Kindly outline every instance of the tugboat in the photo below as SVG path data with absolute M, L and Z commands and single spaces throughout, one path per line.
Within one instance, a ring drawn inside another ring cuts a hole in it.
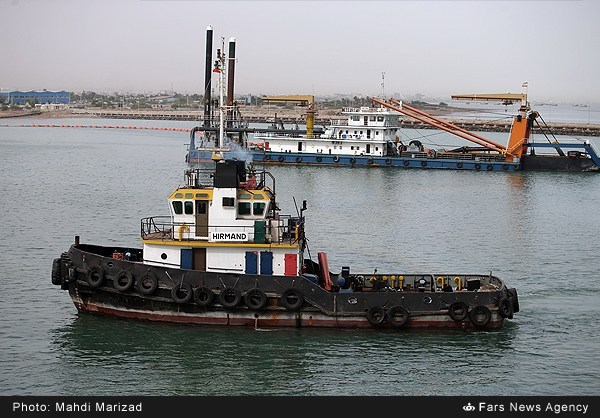
M 355 273 L 346 265 L 336 274 L 330 271 L 326 253 L 318 251 L 316 260 L 312 259 L 306 243 L 305 230 L 307 204 L 304 200 L 295 216 L 281 214 L 276 200 L 275 179 L 268 171 L 258 171 L 244 161 L 223 159 L 215 155 L 214 168 L 189 168 L 185 170 L 185 184 L 175 189 L 168 199 L 170 216 L 141 218 L 141 248 L 105 246 L 81 243 L 78 235 L 70 249 L 52 261 L 51 283 L 67 290 L 78 311 L 144 320 L 211 325 L 242 325 L 256 327 L 316 327 L 389 329 L 412 328 L 474 329 L 481 330 L 498 329 L 519 310 L 517 291 L 492 274 L 470 274 L 439 272 L 415 273 L 400 271 L 385 273 Z
M 225 158 L 218 152 L 213 152 L 214 167 L 196 167 L 185 169 L 184 185 L 175 189 L 168 198 L 170 216 L 141 218 L 141 248 L 105 246 L 81 243 L 78 235 L 68 251 L 53 260 L 51 278 L 53 284 L 67 290 L 78 311 L 143 320 L 210 325 L 241 325 L 258 327 L 405 328 L 498 329 L 519 310 L 517 291 L 492 274 L 409 273 L 401 271 L 383 274 L 351 273 L 350 266 L 343 266 L 338 274 L 329 271 L 327 253 L 319 252 L 315 261 L 308 250 L 305 228 L 307 204 L 305 200 L 295 216 L 281 214 L 276 198 L 275 178 L 265 170 L 260 171 L 244 160 Z M 223 95 L 221 93 L 219 134 L 215 146 L 225 137 Z M 221 72 L 220 87 L 225 84 Z

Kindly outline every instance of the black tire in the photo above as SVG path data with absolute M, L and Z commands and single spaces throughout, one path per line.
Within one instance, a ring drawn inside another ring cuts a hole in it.
M 350 158 L 349 162 L 352 164 L 354 164 L 356 161 L 356 159 L 354 158 Z
M 62 284 L 61 263 L 61 259 L 56 257 L 53 261 L 52 266 L 51 281 L 53 285 L 60 285 Z
M 508 296 L 512 303 L 513 307 L 513 312 L 516 313 L 520 310 L 518 298 L 516 289 L 514 288 L 510 288 L 508 289 L 507 290 Z
M 499 315 L 505 318 L 512 318 L 513 314 L 513 305 L 509 298 L 507 297 L 503 297 L 498 303 L 498 311 Z
M 226 308 L 233 308 L 239 305 L 242 299 L 241 291 L 232 287 L 226 287 L 220 292 L 219 296 L 219 300 L 222 306 Z
M 279 162 L 283 162 L 285 159 L 285 157 L 283 156 L 279 156 L 278 159 Z
M 385 161 L 386 165 L 390 165 L 392 164 L 392 160 L 389 158 L 388 157 Z
M 373 158 L 368 158 L 368 164 L 373 164 Z
M 462 162 L 458 162 L 457 164 L 456 162 L 456 167 L 460 169 L 461 168 L 463 167 L 463 163 Z
M 490 171 L 492 171 L 494 167 L 493 166 L 492 164 L 488 164 L 487 166 L 487 170 Z
M 158 280 L 152 273 L 148 272 L 139 279 L 137 283 L 137 288 L 139 292 L 145 295 L 151 295 L 157 290 L 158 286 Z
M 404 160 L 403 163 L 403 164 L 405 167 L 409 166 L 410 162 L 408 160 Z
M 177 283 L 171 290 L 171 296 L 174 301 L 179 304 L 185 304 L 191 299 L 193 295 L 193 291 L 191 285 L 187 283 Z
M 104 281 L 105 277 L 105 273 L 103 268 L 99 266 L 94 266 L 88 270 L 86 279 L 88 283 L 91 287 L 96 288 L 102 285 Z
M 483 305 L 477 305 L 469 312 L 469 316 L 471 321 L 474 325 L 478 327 L 482 327 L 486 326 L 489 322 L 491 318 L 491 313 L 490 309 Z
M 280 298 L 282 306 L 283 306 L 288 310 L 297 310 L 303 305 L 304 301 L 304 297 L 302 293 L 298 290 L 293 288 L 287 288 L 282 294 Z
M 214 298 L 214 292 L 209 288 L 201 286 L 195 289 L 193 293 L 193 296 L 195 303 L 203 307 L 208 306 L 213 302 Z
M 367 311 L 366 315 L 367 319 L 371 325 L 377 326 L 382 324 L 386 318 L 385 310 L 382 307 L 378 306 L 371 306 Z
M 394 305 L 388 310 L 387 315 L 387 319 L 391 326 L 395 328 L 400 328 L 404 326 L 407 322 L 409 318 L 410 314 L 408 310 L 404 306 L 400 305 Z
M 264 158 L 265 161 L 267 161 L 271 160 L 271 156 L 269 155 L 265 155 Z
M 503 170 L 506 171 L 507 171 L 509 167 L 508 164 L 503 164 L 502 167 Z
M 463 302 L 454 302 L 449 306 L 448 311 L 449 316 L 455 321 L 460 322 L 464 320 L 468 315 L 468 306 Z
M 298 156 L 295 158 L 296 162 L 300 162 L 302 161 L 302 157 L 300 156 Z
M 250 309 L 255 310 L 259 310 L 265 307 L 267 303 L 267 297 L 266 293 L 262 290 L 257 288 L 253 288 L 248 291 L 244 294 L 244 302 Z
M 338 157 L 337 155 L 333 157 L 333 161 L 337 163 L 338 161 L 339 163 L 339 158 L 340 160 L 339 155 Z
M 133 276 L 130 272 L 126 271 L 120 271 L 113 279 L 113 285 L 118 291 L 124 292 L 128 290 L 133 286 L 134 282 Z
M 479 163 L 476 163 L 474 167 L 475 167 L 476 170 L 480 170 L 481 166 Z
M 421 165 L 422 167 L 426 167 L 427 165 L 427 161 L 421 161 Z
M 316 159 L 317 162 L 321 162 L 322 161 L 322 157 L 321 156 L 317 156 Z

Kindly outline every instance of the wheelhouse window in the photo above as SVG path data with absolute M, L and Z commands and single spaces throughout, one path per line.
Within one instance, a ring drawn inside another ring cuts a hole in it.
M 183 213 L 183 203 L 180 201 L 173 201 L 172 204 L 174 212 L 174 213 L 179 215 Z
M 250 215 L 251 213 L 251 203 L 249 202 L 239 202 L 238 205 L 238 214 L 241 215 Z
M 256 216 L 262 216 L 264 213 L 266 206 L 266 204 L 261 202 L 256 202 L 254 203 L 253 204 L 253 214 Z
M 194 202 L 192 201 L 185 201 L 184 204 L 185 214 L 190 215 L 191 215 L 195 212 L 193 210 L 194 206 Z

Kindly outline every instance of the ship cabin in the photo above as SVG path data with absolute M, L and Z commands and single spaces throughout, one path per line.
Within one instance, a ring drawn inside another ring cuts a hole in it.
M 170 216 L 145 218 L 141 220 L 141 236 L 143 244 L 143 262 L 150 265 L 221 273 L 295 276 L 300 274 L 303 260 L 302 232 L 303 224 L 300 217 L 280 215 L 275 198 L 274 178 L 266 171 L 256 173 L 253 169 L 247 170 L 244 161 L 232 160 L 220 160 L 214 164 L 216 169 L 192 168 L 185 171 L 185 185 L 177 188 L 168 198 Z
M 361 155 L 372 156 L 386 156 L 396 153 L 398 140 L 397 131 L 400 127 L 399 118 L 401 113 L 382 107 L 365 107 L 356 108 L 347 107 L 342 109 L 342 114 L 347 115 L 347 119 L 334 121 L 326 128 L 325 132 L 317 137 L 309 138 L 305 136 L 299 136 L 292 134 L 271 133 L 254 135 L 254 142 L 264 143 L 264 147 L 267 151 L 300 154 Z

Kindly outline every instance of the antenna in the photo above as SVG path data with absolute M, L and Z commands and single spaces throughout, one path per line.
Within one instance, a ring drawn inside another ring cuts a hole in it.
M 384 82 L 385 72 L 382 72 L 381 75 L 382 80 L 381 85 L 381 98 L 383 99 L 385 97 L 384 92 Z

